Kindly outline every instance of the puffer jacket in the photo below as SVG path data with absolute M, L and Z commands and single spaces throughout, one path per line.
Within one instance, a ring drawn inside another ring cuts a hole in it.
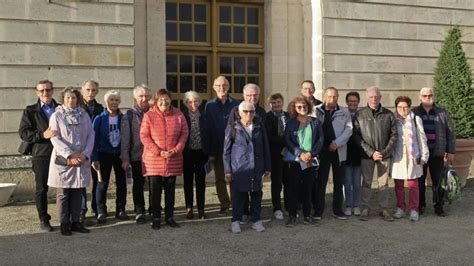
M 143 153 L 143 145 L 140 139 L 140 129 L 142 121 L 144 115 L 144 111 L 137 106 L 134 106 L 126 112 L 122 119 L 120 133 L 121 131 L 121 151 L 120 156 L 123 161 L 140 161 Z
M 379 105 L 378 109 L 374 112 L 370 107 L 365 107 L 359 110 L 356 114 L 356 118 L 354 122 L 354 128 L 356 141 L 361 147 L 364 153 L 362 154 L 363 158 L 371 158 L 374 152 L 377 151 L 382 153 L 384 159 L 390 158 L 393 150 L 396 144 L 398 135 L 395 115 L 389 110 Z

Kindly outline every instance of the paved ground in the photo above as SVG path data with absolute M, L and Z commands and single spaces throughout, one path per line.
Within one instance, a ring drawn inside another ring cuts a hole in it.
M 178 208 L 176 218 L 182 226 L 179 230 L 164 226 L 158 231 L 152 231 L 149 225 L 136 225 L 131 221 L 119 222 L 112 218 L 106 226 L 91 226 L 91 234 L 75 234 L 71 237 L 60 236 L 59 232 L 49 233 L 39 233 L 34 203 L 16 204 L 0 208 L 0 265 L 35 264 L 232 264 L 406 264 L 474 265 L 474 207 L 474 179 L 470 179 L 464 191 L 461 201 L 448 207 L 449 216 L 444 218 L 436 217 L 431 210 L 416 223 L 405 219 L 390 223 L 382 221 L 374 210 L 370 221 L 364 222 L 352 217 L 347 221 L 339 221 L 330 217 L 328 209 L 319 226 L 305 226 L 301 224 L 294 228 L 286 228 L 283 221 L 274 220 L 265 224 L 268 231 L 259 234 L 246 225 L 241 234 L 235 235 L 229 232 L 229 218 L 217 217 L 216 197 L 213 188 L 208 188 L 207 199 L 210 219 L 203 221 L 185 221 L 182 206 L 183 197 L 182 189 L 177 189 Z M 263 217 L 272 217 L 268 190 L 270 184 L 265 184 Z M 57 226 L 56 206 L 51 202 L 52 223 Z M 331 206 L 330 198 L 333 194 L 328 194 L 326 206 Z M 128 208 L 132 208 L 130 194 Z M 392 191 L 392 202 L 394 207 L 394 196 Z

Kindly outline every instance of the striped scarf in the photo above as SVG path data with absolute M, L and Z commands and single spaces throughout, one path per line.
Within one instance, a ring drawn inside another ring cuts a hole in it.
M 403 130 L 403 138 L 407 144 L 407 150 L 409 155 L 411 159 L 416 159 L 420 157 L 420 151 L 417 139 L 417 135 L 415 123 L 416 123 L 415 116 L 411 111 L 410 114 L 405 118 L 401 117 L 397 112 L 396 115 L 397 121 Z

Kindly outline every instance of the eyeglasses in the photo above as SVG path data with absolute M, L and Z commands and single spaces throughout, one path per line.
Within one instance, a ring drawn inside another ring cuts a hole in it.
M 431 94 L 427 95 L 420 95 L 424 98 L 431 98 L 434 96 Z
M 42 90 L 38 90 L 36 91 L 40 94 L 42 94 L 46 92 L 47 94 L 51 92 L 53 89 L 43 89 Z
M 307 107 L 307 105 L 296 105 L 295 108 L 298 109 L 306 109 Z
M 253 114 L 256 112 L 253 110 L 243 110 L 241 111 L 245 114 Z

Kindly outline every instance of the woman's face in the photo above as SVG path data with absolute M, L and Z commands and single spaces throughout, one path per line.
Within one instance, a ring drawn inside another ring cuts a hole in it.
M 353 112 L 357 111 L 359 104 L 360 101 L 359 100 L 356 96 L 349 96 L 346 102 L 347 105 L 349 110 L 352 112 Z
M 193 113 L 197 112 L 200 104 L 200 100 L 197 98 L 192 98 L 187 101 L 187 108 Z
M 399 102 L 396 108 L 397 113 L 401 116 L 401 117 L 406 118 L 410 112 L 410 106 L 405 102 Z
M 239 110 L 239 114 L 241 118 L 241 123 L 244 124 L 249 124 L 253 119 L 255 115 L 255 110 L 253 110 L 250 108 L 247 107 L 242 110 Z
M 120 102 L 121 102 L 119 97 L 115 95 L 111 95 L 107 100 L 107 109 L 110 111 L 114 111 L 114 112 L 118 110 Z
M 283 100 L 279 98 L 275 99 L 272 99 L 270 102 L 271 110 L 275 112 L 281 112 L 283 108 Z
M 69 108 L 75 108 L 77 105 L 77 97 L 75 93 L 65 93 L 64 98 L 64 105 Z
M 163 95 L 159 97 L 156 103 L 156 104 L 158 108 L 161 112 L 167 112 L 170 108 L 171 104 L 171 100 L 169 96 L 167 95 Z
M 295 104 L 295 109 L 297 114 L 300 115 L 307 115 L 308 113 L 308 105 L 304 102 L 298 102 L 296 103 Z

